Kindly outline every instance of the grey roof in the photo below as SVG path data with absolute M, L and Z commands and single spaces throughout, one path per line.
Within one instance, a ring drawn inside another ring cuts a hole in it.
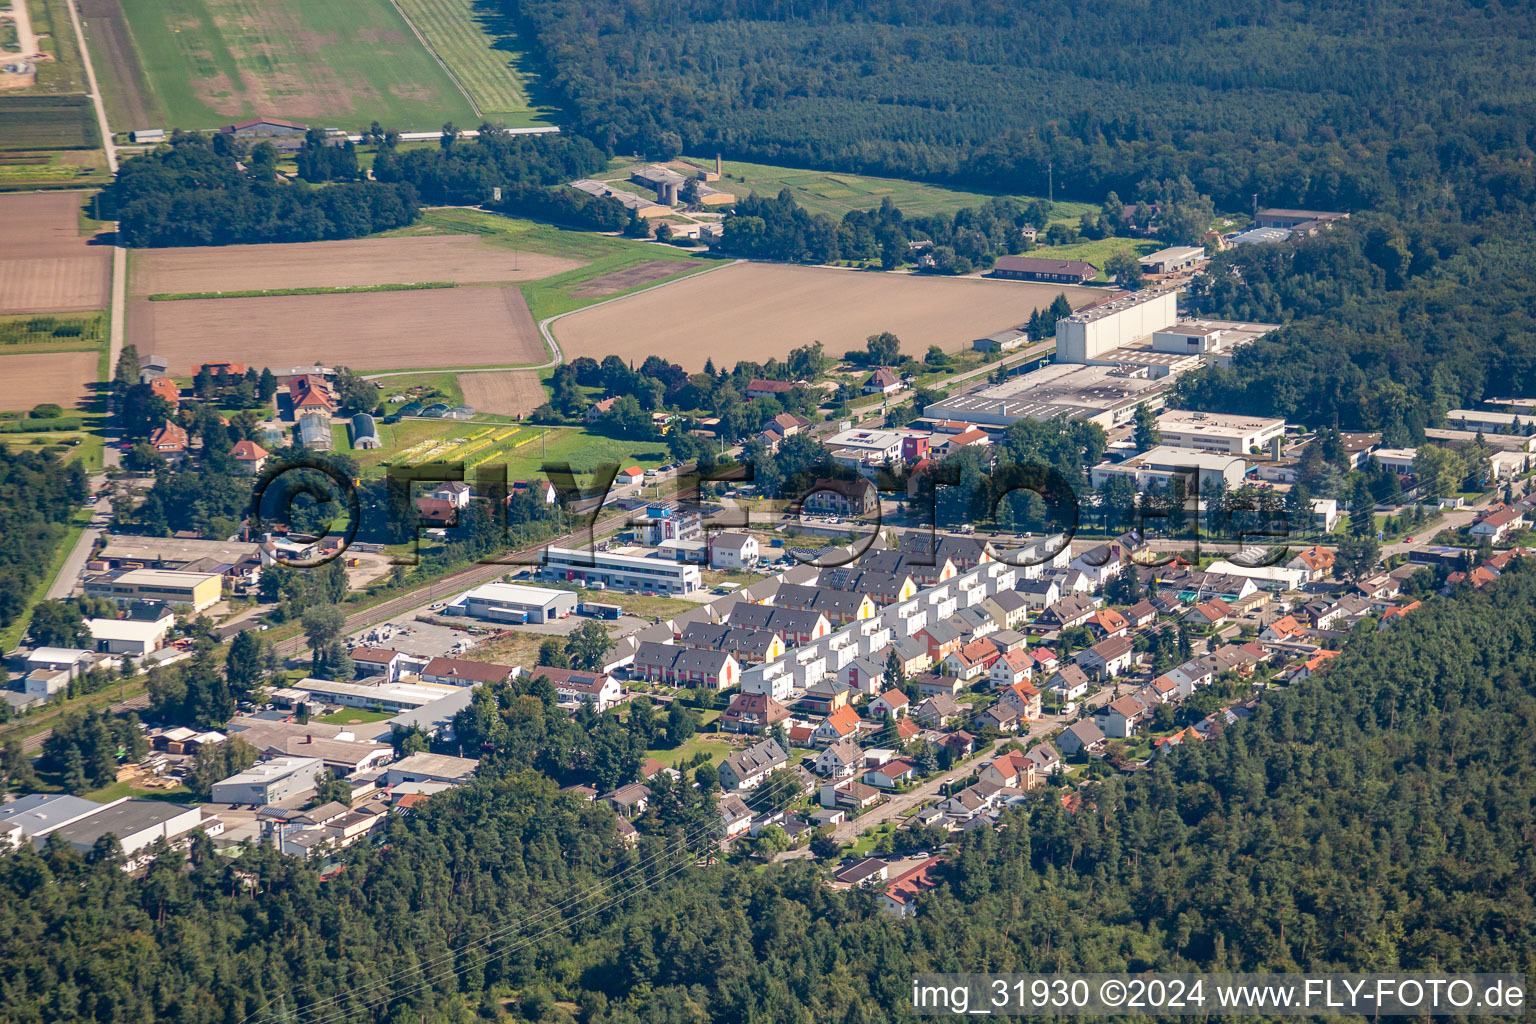
M 844 738 L 826 748 L 826 752 L 833 754 L 840 762 L 847 764 L 855 764 L 863 755 L 862 750 L 852 738 Z
M 100 809 L 102 805 L 76 796 L 59 794 L 26 794 L 0 807 L 0 823 L 19 826 L 25 836 L 29 837 L 45 830 L 55 828 L 59 823 L 92 813 Z
M 68 841 L 80 849 L 89 849 L 100 838 L 109 832 L 122 839 L 166 822 L 195 808 L 190 806 L 158 800 L 130 800 L 107 807 L 87 817 L 58 829 L 53 833 Z
M 772 769 L 787 763 L 787 755 L 777 741 L 770 738 L 754 745 L 739 753 L 725 759 L 722 763 L 738 778 L 745 778 L 767 769 Z
M 810 634 L 824 616 L 821 612 L 781 608 L 773 606 L 754 604 L 739 604 L 731 610 L 730 621 L 732 625 L 754 629 L 768 629 L 781 634 Z

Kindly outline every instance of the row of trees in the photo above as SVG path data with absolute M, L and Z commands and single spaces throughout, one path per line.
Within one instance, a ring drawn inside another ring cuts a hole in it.
M 68 524 L 87 495 L 87 477 L 78 460 L 67 464 L 56 455 L 39 452 L 14 452 L 0 442 L 0 536 L 6 540 L 0 547 L 0 627 L 8 626 L 26 613 L 34 589 L 53 563 L 53 554 L 68 535 Z

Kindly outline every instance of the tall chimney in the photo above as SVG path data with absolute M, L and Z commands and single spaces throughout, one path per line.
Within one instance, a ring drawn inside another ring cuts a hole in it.
M 720 153 L 717 153 L 716 158 L 716 165 L 715 169 L 717 176 L 723 177 L 723 161 Z
M 1275 437 L 1271 439 L 1270 448 L 1271 459 L 1278 462 L 1282 456 L 1283 437 Z

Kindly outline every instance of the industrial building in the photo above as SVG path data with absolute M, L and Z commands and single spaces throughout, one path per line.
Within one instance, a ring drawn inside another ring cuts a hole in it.
M 1152 377 L 1146 368 L 1056 363 L 972 393 L 953 396 L 927 406 L 922 423 L 956 419 L 981 426 L 1004 427 L 1023 419 L 1048 420 L 1060 417 L 1093 421 L 1108 429 L 1132 418 L 1136 406 L 1144 402 L 1157 408 L 1172 381 L 1172 376 Z
M 1236 454 L 1247 453 L 1254 449 L 1261 449 L 1273 439 L 1283 437 L 1285 426 L 1284 419 L 1174 410 L 1166 410 L 1157 417 L 1157 425 L 1161 444 L 1168 447 L 1203 450 Z
M 1196 267 L 1206 261 L 1205 249 L 1200 246 L 1175 246 L 1156 251 L 1140 258 L 1138 262 L 1143 272 L 1149 274 L 1167 274 L 1176 273 Z
M 138 866 L 138 853 L 162 838 L 173 842 L 203 825 L 204 821 L 200 808 L 160 800 L 140 799 L 127 799 L 104 807 L 97 811 L 49 832 L 43 841 L 55 836 L 69 843 L 77 853 L 89 854 L 99 839 L 109 834 L 115 837 L 127 861 L 125 867 L 132 868 Z
M 539 571 L 543 577 L 571 582 L 600 583 L 607 587 L 675 594 L 694 593 L 702 587 L 702 574 L 697 565 L 636 556 L 550 546 L 544 549 L 545 562 Z
M 468 782 L 473 776 L 478 763 L 475 759 L 419 752 L 406 757 L 387 768 L 381 782 L 388 787 L 406 783 L 429 782 L 460 784 Z
M 1463 430 L 1486 433 L 1523 433 L 1525 428 L 1536 426 L 1536 420 L 1529 414 L 1523 417 L 1513 413 L 1494 412 L 1460 409 L 1454 409 L 1446 412 L 1446 419 L 1451 427 Z
M 1290 230 L 1305 230 L 1321 225 L 1330 225 L 1334 221 L 1348 218 L 1350 214 L 1342 212 L 1271 208 L 1258 211 L 1254 219 L 1255 226 L 1259 228 L 1274 228 Z
M 1124 347 L 1178 321 L 1176 293 L 1171 290 L 1144 290 L 1125 294 L 1079 311 L 1057 322 L 1057 362 L 1087 363 L 1111 350 Z
M 169 616 L 156 621 L 143 621 L 131 619 L 116 619 L 92 618 L 85 620 L 85 626 L 94 639 L 97 653 L 124 654 L 137 658 L 142 658 L 160 648 L 168 631 L 174 623 L 174 618 Z
M 577 597 L 573 592 L 505 583 L 490 583 L 472 589 L 449 604 L 444 610 L 447 614 L 462 615 L 499 622 L 520 624 L 533 623 L 544 623 L 568 617 L 576 611 Z
M 1219 483 L 1229 488 L 1240 487 L 1247 469 L 1243 459 L 1225 454 L 1159 446 L 1119 463 L 1097 465 L 1090 470 L 1091 484 L 1097 488 L 1116 476 L 1131 478 L 1137 491 L 1144 491 L 1151 483 L 1167 487 L 1176 476 L 1193 472 L 1198 474 L 1201 490 Z
M 262 805 L 278 802 L 312 790 L 325 764 L 321 758 L 284 756 L 261 762 L 212 786 L 211 801 L 217 803 Z
M 84 580 L 84 592 L 88 597 L 109 598 L 122 605 L 140 601 L 160 601 L 177 608 L 201 611 L 217 603 L 222 596 L 222 580 L 218 574 L 151 569 L 113 570 Z
M 370 685 L 365 683 L 347 683 L 307 678 L 297 683 L 294 688 L 307 692 L 314 700 L 344 706 L 400 712 L 418 709 L 441 699 L 454 691 L 458 687 L 425 683 L 382 683 Z

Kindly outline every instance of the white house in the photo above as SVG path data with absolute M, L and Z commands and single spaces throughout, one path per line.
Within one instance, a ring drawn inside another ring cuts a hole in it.
M 749 568 L 757 563 L 760 554 L 758 540 L 750 534 L 733 532 L 725 532 L 712 535 L 708 541 L 709 563 L 711 568 L 728 570 Z

